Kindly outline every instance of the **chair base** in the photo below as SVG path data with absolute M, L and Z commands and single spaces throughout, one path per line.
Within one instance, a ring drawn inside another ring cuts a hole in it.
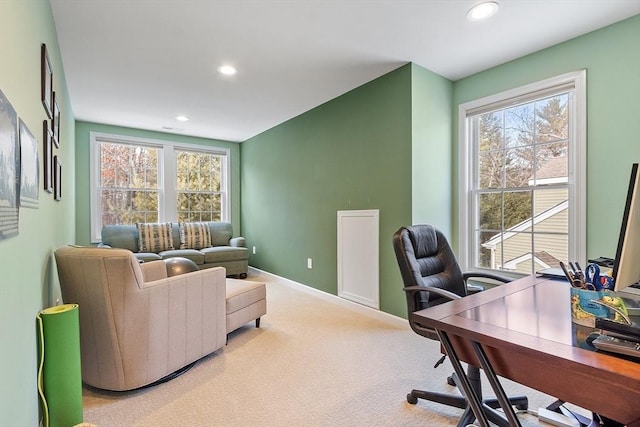
M 413 389 L 407 396 L 407 402 L 411 404 L 417 404 L 418 399 L 426 400 L 457 408 L 464 409 L 464 412 L 456 426 L 463 427 L 473 423 L 476 418 L 464 395 L 454 395 Z M 479 369 L 473 366 L 469 366 L 467 374 L 474 390 L 482 401 L 482 407 L 489 421 L 501 427 L 509 427 L 509 423 L 502 412 L 496 411 L 500 406 L 498 399 L 494 398 L 482 399 L 482 395 L 480 381 Z M 523 395 L 518 396 L 509 397 L 510 404 L 520 410 L 524 410 L 528 409 L 528 398 Z M 454 374 L 447 378 L 447 382 L 453 385 L 457 385 L 457 376 Z

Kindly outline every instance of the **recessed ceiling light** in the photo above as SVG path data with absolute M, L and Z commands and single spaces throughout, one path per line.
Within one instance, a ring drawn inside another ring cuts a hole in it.
M 494 15 L 498 11 L 499 7 L 498 2 L 489 1 L 487 2 L 480 3 L 470 9 L 467 13 L 467 19 L 471 21 L 477 21 L 486 19 Z
M 176 117 L 176 120 L 183 122 L 189 121 L 189 118 L 183 115 L 180 115 Z
M 235 75 L 237 71 L 236 68 L 230 65 L 223 65 L 219 67 L 218 66 L 217 71 L 221 74 L 231 76 L 231 75 Z

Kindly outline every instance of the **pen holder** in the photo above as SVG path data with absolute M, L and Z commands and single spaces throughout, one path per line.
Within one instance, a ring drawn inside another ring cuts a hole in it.
M 614 292 L 607 290 L 596 291 L 584 289 L 576 287 L 571 287 L 571 308 L 572 322 L 581 325 L 589 327 L 595 327 L 595 318 L 608 318 L 619 321 L 620 311 L 626 315 L 627 311 L 622 298 L 616 296 Z
M 609 309 L 603 305 L 593 302 L 601 300 L 604 296 L 608 295 L 610 291 L 598 291 L 588 290 L 576 287 L 571 287 L 571 308 L 572 322 L 584 326 L 595 327 L 595 317 L 604 318 L 608 318 L 609 314 Z

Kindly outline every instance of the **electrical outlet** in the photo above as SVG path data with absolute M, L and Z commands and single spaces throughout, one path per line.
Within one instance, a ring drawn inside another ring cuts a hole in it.
M 256 246 L 253 246 L 252 248 L 252 252 L 255 256 L 256 252 Z
M 307 260 L 307 267 L 308 269 L 312 269 L 312 260 L 313 259 L 309 258 Z

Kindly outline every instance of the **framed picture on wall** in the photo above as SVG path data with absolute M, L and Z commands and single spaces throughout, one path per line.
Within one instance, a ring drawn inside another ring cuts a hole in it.
M 53 73 L 47 50 L 46 45 L 42 43 L 41 48 L 41 100 L 48 118 L 52 119 L 53 111 Z
M 31 133 L 21 118 L 19 124 L 20 154 L 21 163 L 20 186 L 20 207 L 38 208 L 39 184 L 39 172 L 37 140 Z
M 18 127 L 17 113 L 2 91 L 0 89 L 0 219 L 2 217 L 3 227 L 0 227 L 0 240 L 18 235 L 20 187 L 20 145 Z
M 58 201 L 62 199 L 62 165 L 59 159 L 59 156 L 55 155 L 53 163 L 54 167 L 54 199 Z
M 52 163 L 53 157 L 53 140 L 49 125 L 49 120 L 43 120 L 43 174 L 44 190 L 50 193 L 53 193 L 53 167 Z
M 53 138 L 53 142 L 58 149 L 60 145 L 60 110 L 58 106 L 58 101 L 56 98 L 56 94 L 54 90 L 53 95 L 53 116 L 51 120 L 51 127 Z

